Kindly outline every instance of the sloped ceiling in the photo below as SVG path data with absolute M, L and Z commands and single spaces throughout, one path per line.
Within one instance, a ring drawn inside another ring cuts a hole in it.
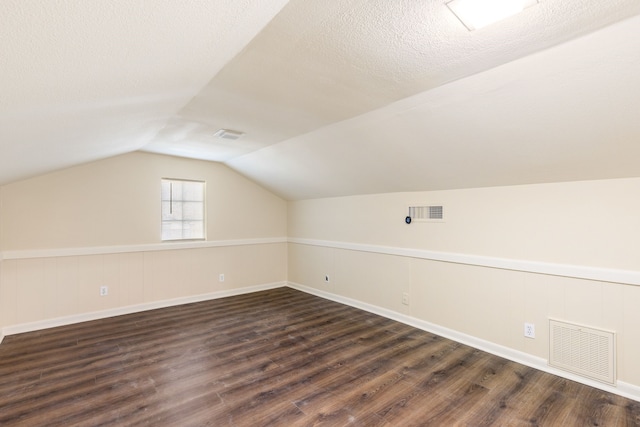
M 450 13 L 443 0 L 401 1 L 329 0 L 254 1 L 246 0 L 161 1 L 115 0 L 109 2 L 6 0 L 0 3 L 0 184 L 64 167 L 135 150 L 141 150 L 222 162 L 288 199 L 296 199 L 396 191 L 427 190 L 640 176 L 640 3 L 636 0 L 543 0 L 514 18 L 471 33 Z M 212 135 L 222 127 L 246 132 L 239 141 L 220 140 Z

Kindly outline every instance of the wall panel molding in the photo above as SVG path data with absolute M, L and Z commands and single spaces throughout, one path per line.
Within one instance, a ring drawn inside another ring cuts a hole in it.
M 228 240 L 196 241 L 176 243 L 167 242 L 163 243 L 132 245 L 115 246 L 93 247 L 69 248 L 30 250 L 6 251 L 0 253 L 0 260 L 7 260 L 41 258 L 74 256 L 145 252 L 187 249 L 196 249 L 214 247 L 223 247 L 253 245 L 281 243 L 287 243 L 287 237 L 272 237 L 266 238 Z
M 585 266 L 551 263 L 523 260 L 482 256 L 478 255 L 432 251 L 417 249 L 384 246 L 356 243 L 296 238 L 288 238 L 289 243 L 373 253 L 406 257 L 484 267 L 575 278 L 640 286 L 640 271 L 613 269 Z

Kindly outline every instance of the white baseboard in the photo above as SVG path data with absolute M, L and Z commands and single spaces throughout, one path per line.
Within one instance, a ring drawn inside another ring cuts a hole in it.
M 40 321 L 7 326 L 3 328 L 0 333 L 0 337 L 50 328 L 106 318 L 156 309 L 197 302 L 222 298 L 282 287 L 286 286 L 286 282 L 272 283 L 215 292 L 210 293 L 140 304 L 93 312 L 74 315 Z
M 287 286 L 297 290 L 367 311 L 455 341 L 521 364 L 558 376 L 631 399 L 640 401 L 640 386 L 619 381 L 617 383 L 617 387 L 598 382 L 551 367 L 547 364 L 547 360 L 524 352 L 500 345 L 447 328 L 419 319 L 380 307 L 296 283 L 288 282 Z
M 550 367 L 545 359 L 503 346 L 419 319 L 380 307 L 292 282 L 278 282 L 179 298 L 153 302 L 95 312 L 87 313 L 4 327 L 0 332 L 0 344 L 4 336 L 61 326 L 150 310 L 250 293 L 287 286 L 291 288 L 373 313 L 461 343 L 539 370 L 546 372 L 596 388 L 635 400 L 640 402 L 640 386 L 621 381 L 617 381 L 617 387 L 611 386 Z

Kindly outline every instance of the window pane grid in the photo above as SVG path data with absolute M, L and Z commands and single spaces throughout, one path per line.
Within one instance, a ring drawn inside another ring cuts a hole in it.
M 169 240 L 186 240 L 205 239 L 204 214 L 205 207 L 204 196 L 204 182 L 167 179 L 163 179 L 161 193 L 162 241 Z

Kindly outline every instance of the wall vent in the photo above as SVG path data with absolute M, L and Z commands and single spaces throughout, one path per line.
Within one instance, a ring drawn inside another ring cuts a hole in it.
M 426 206 L 409 206 L 409 216 L 412 220 L 421 221 L 444 221 L 444 209 L 442 205 L 430 205 Z
M 550 319 L 550 347 L 549 365 L 586 377 L 609 384 L 615 385 L 616 380 L 615 357 L 616 340 L 615 333 L 586 327 Z

